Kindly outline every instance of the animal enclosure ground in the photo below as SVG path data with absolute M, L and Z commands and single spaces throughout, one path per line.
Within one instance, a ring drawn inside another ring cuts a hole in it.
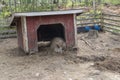
M 21 53 L 17 47 L 17 38 L 0 40 L 0 80 L 120 80 L 120 73 L 119 75 L 120 69 L 120 36 L 109 33 L 99 33 L 99 37 L 95 39 L 90 39 L 86 38 L 88 34 L 86 33 L 84 34 L 79 34 L 78 37 L 78 45 L 79 49 L 77 53 L 73 51 L 67 51 L 63 54 L 54 53 L 54 54 L 49 51 L 49 48 L 45 47 L 46 48 L 41 48 L 41 51 L 32 55 L 26 56 L 28 55 L 24 55 L 22 52 Z

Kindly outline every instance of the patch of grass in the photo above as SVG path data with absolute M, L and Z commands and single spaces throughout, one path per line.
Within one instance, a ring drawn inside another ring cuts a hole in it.
M 102 1 L 105 3 L 109 3 L 115 5 L 120 5 L 120 0 L 106 0 Z

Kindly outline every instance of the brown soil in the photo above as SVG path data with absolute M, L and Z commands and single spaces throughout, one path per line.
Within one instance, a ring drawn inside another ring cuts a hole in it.
M 102 62 L 96 62 L 94 66 L 97 68 L 97 69 L 106 71 L 107 70 L 116 72 L 120 73 L 120 58 L 116 57 L 113 57 L 109 58 L 105 60 Z
M 60 53 L 54 53 L 50 52 L 49 47 L 41 47 L 39 52 L 32 55 L 26 55 L 21 51 L 18 49 L 17 44 L 17 39 L 13 38 L 14 39 L 8 39 L 0 40 L 0 80 L 120 80 L 120 74 L 119 76 L 120 68 L 119 70 L 120 64 L 119 65 L 120 58 L 120 53 L 119 55 L 120 49 L 120 40 L 119 35 L 115 35 L 108 33 L 99 33 L 98 35 L 99 37 L 95 39 L 91 39 L 85 38 L 88 34 L 87 33 L 85 34 L 79 34 L 78 37 L 78 45 L 79 49 L 77 53 L 74 51 L 67 51 L 62 54 Z

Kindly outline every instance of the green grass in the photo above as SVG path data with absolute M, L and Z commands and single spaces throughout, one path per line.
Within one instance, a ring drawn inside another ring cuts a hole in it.
M 115 5 L 120 5 L 120 0 L 103 0 L 104 3 L 109 3 Z

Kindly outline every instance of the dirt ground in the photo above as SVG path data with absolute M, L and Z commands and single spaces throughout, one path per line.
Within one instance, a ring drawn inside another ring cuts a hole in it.
M 78 37 L 78 46 L 79 48 L 77 53 L 74 51 L 67 51 L 63 54 L 55 53 L 54 54 L 49 51 L 49 48 L 43 48 L 39 49 L 42 50 L 38 53 L 31 55 L 24 55 L 24 53 L 20 52 L 17 46 L 17 38 L 0 40 L 0 80 L 120 80 L 120 53 L 120 40 L 119 35 L 115 35 L 110 33 L 99 33 L 99 37 L 95 39 L 90 39 L 86 38 L 88 34 L 86 33 L 84 34 L 79 34 Z

